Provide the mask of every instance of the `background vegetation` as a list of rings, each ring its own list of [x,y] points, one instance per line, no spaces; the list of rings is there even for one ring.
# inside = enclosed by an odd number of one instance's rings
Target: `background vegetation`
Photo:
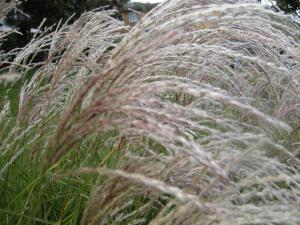
[[[60,20],[65,21],[73,15],[73,21],[80,16],[83,12],[100,7],[106,7],[107,9],[115,7],[121,8],[123,6],[129,1],[127,0],[42,0],[44,1],[36,0],[21,0],[18,6],[19,12],[11,11],[6,20],[6,23],[18,29],[22,35],[18,34],[11,34],[11,35],[4,44],[2,48],[7,51],[17,47],[23,47],[29,42],[33,35],[30,31],[32,28],[37,29],[45,18],[44,26],[51,26],[58,23]]]
[[[289,12],[290,13],[300,9],[300,1],[298,0],[278,0],[276,1],[279,7],[286,12]]]

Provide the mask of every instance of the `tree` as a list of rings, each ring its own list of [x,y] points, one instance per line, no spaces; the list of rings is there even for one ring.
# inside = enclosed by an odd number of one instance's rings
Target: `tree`
[[[61,19],[65,19],[69,18],[72,14],[76,13],[77,17],[86,10],[90,10],[102,6],[111,6],[109,7],[115,6],[119,7],[123,5],[129,1],[127,0],[42,0],[44,1],[38,0],[24,0],[21,6],[23,11],[31,16],[31,26],[37,27],[43,19],[43,18],[47,18],[46,25],[51,25],[55,23]]]
[[[284,11],[288,13],[291,13],[295,11],[300,9],[300,0],[277,0],[277,5]]]
[[[11,12],[6,21],[10,25],[15,27],[19,29],[23,36],[13,34],[6,43],[4,43],[3,47],[6,51],[17,47],[21,47],[30,41],[31,36],[30,31],[31,28],[37,28],[43,20],[44,18],[46,19],[45,26],[49,26],[57,23],[60,19],[64,20],[68,19],[71,15],[75,13],[74,19],[80,16],[84,11],[103,6],[108,6],[111,8],[115,6],[117,7],[121,7],[126,4],[129,0],[21,0],[21,4],[19,5],[19,9],[24,12],[24,14],[29,16],[16,16],[14,12]]]
[[[107,6],[105,5],[111,6],[115,6],[119,8],[123,6],[128,3],[129,0],[82,0],[76,0],[79,2],[84,5],[86,6],[84,7],[88,10],[102,6]]]

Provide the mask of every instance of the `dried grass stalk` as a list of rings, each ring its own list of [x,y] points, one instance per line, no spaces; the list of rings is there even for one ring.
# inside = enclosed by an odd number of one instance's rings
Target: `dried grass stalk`
[[[46,32],[20,51],[10,68],[11,72],[33,67],[32,58],[36,51],[48,50],[48,59],[42,63],[31,81],[23,87],[21,94],[16,141],[23,137],[22,129],[35,129],[32,148],[45,159],[45,168],[58,165],[72,151],[76,151],[92,137],[105,140],[99,151],[107,145],[112,147],[108,155],[116,149],[123,153],[116,170],[79,168],[79,173],[98,173],[107,176],[91,195],[82,220],[82,224],[223,224],[297,224],[300,219],[299,210],[299,141],[297,137],[300,116],[299,87],[300,66],[299,33],[297,26],[284,15],[278,14],[254,2],[175,0],[170,0],[162,3],[147,15],[130,31],[119,22],[111,17],[112,11],[101,12],[95,11],[84,14],[72,25],[62,24],[53,32]],[[134,199],[143,195],[144,201],[138,206],[134,204]],[[154,209],[150,219],[145,216]],[[42,150],[36,146],[43,146]]]

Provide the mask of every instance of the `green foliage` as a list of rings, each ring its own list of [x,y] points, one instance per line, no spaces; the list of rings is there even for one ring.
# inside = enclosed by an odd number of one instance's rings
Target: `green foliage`
[[[300,0],[276,0],[277,4],[283,11],[288,12],[288,13],[293,12],[299,9],[300,9]]]
[[[37,69],[31,69],[24,75],[22,79],[17,80],[16,82],[8,83],[0,83],[0,112],[3,108],[4,103],[6,95],[7,99],[10,103],[10,111],[12,116],[16,118],[18,113],[19,105],[20,92],[21,88],[24,83],[29,81],[32,77],[36,70]],[[1,77],[1,73],[0,75]]]
[[[20,7],[26,13],[31,16],[30,23],[30,27],[37,27],[45,17],[47,20],[46,24],[51,25],[55,24],[61,19],[65,20],[75,13],[77,17],[86,10],[90,10],[102,6],[117,6],[119,7],[128,2],[125,0],[46,0],[42,1],[38,0],[27,0],[23,1]]]
[[[18,47],[23,47],[29,42],[32,37],[30,30],[32,28],[38,28],[42,21],[46,19],[44,26],[51,26],[58,23],[60,20],[64,21],[69,18],[73,15],[73,19],[70,21],[73,21],[80,16],[83,12],[94,9],[100,7],[107,6],[106,9],[111,9],[114,7],[120,8],[128,2],[128,0],[22,0],[18,8],[24,12],[26,16],[22,14],[18,13],[16,14],[13,10],[8,16],[6,22],[12,26],[16,27],[23,35],[17,34],[12,34],[8,37],[6,42],[3,44],[2,48],[8,51]]]

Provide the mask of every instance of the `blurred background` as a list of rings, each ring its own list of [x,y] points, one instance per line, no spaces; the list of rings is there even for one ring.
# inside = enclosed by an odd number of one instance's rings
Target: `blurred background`
[[[84,12],[93,9],[106,6],[106,9],[116,9],[116,13],[115,17],[125,21],[128,25],[132,26],[140,19],[142,14],[145,14],[163,0],[137,0],[133,1],[127,0],[42,0],[20,0],[19,3],[18,8],[11,11],[4,21],[0,21],[0,29],[13,29],[18,31],[18,33],[14,33],[7,37],[5,42],[1,45],[2,50],[9,51],[16,48],[25,46],[31,39],[35,33],[39,32],[38,28],[42,21],[45,19],[44,26],[50,26],[57,23],[61,20],[64,21],[73,15],[73,21]],[[275,6],[277,10],[279,9],[286,13],[297,15],[299,15],[300,4],[300,0],[279,0],[275,1],[263,0],[258,0]],[[142,13],[134,15],[134,11],[127,11],[132,9]]]

